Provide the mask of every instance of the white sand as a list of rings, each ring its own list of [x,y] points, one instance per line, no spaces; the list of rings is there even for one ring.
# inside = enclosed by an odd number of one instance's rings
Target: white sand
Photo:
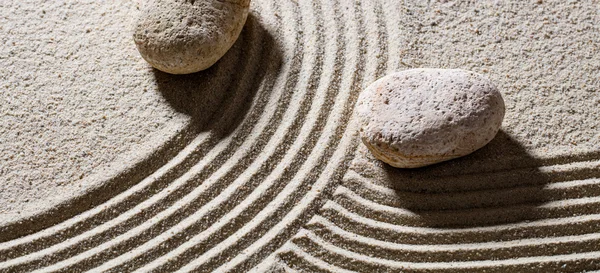
[[[423,271],[575,272],[600,269],[600,5],[599,1],[480,1],[473,5],[456,1],[356,1],[253,0],[250,18],[236,45],[216,66],[203,73],[176,77],[153,71],[137,52],[130,31],[139,4],[134,1],[3,1],[0,9],[0,272],[106,270],[116,272],[139,270],[264,271],[344,272]],[[497,85],[508,108],[501,132],[489,145],[469,157],[414,171],[395,170],[375,160],[358,140],[352,112],[358,93],[374,80],[390,72],[419,67],[460,68],[484,74]]]

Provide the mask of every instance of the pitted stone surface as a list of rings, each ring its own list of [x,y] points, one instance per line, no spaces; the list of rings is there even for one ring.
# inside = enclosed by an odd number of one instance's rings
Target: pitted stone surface
[[[420,167],[467,155],[482,147],[494,138],[500,127],[505,113],[505,106],[501,94],[491,82],[480,74],[458,69],[413,69],[392,74],[382,78],[372,84],[360,95],[358,108],[361,125],[361,137],[364,143],[377,158],[395,167],[406,168]]]
[[[187,74],[197,72],[208,68],[218,61],[229,49],[237,39],[245,23],[248,13],[250,0],[151,0],[143,8],[134,30],[134,39],[138,49],[144,59],[154,67],[162,71],[174,74]]]

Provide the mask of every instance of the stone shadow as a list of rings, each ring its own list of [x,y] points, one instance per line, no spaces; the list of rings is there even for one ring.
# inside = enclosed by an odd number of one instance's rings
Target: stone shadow
[[[191,74],[183,75],[172,75],[153,68],[153,72],[159,92],[173,109],[190,117],[193,125],[200,131],[213,130],[223,137],[231,133],[239,124],[250,108],[253,99],[263,79],[270,73],[277,72],[277,69],[266,69],[274,62],[278,63],[277,68],[282,64],[282,52],[274,39],[254,15],[249,13],[245,27],[239,38],[229,51],[216,63],[206,70]]]
[[[539,170],[543,163],[529,155],[524,147],[501,130],[488,145],[470,155],[450,161],[417,169],[398,169],[385,164],[384,168],[389,184],[393,188],[399,202],[399,206],[418,215],[419,225],[438,228],[487,226],[537,220],[544,217],[538,207],[549,200],[542,189],[552,180],[550,175]]]

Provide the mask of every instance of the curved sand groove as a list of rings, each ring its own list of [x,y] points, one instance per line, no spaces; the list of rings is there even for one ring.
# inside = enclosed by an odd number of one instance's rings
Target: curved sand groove
[[[288,216],[277,225],[281,227],[277,227],[273,229],[259,240],[244,251],[243,255],[239,255],[231,262],[219,268],[218,270],[229,270],[233,268],[238,270],[241,268],[237,265],[242,262],[241,261],[250,259],[253,257],[246,254],[250,251],[258,250],[262,247],[266,247],[267,244],[262,242],[263,241],[271,240],[277,236],[283,236],[274,231],[284,228],[291,229],[292,227],[288,223],[296,219]],[[370,60],[376,60],[376,58],[372,58],[367,62],[368,66],[365,70],[366,75],[374,76],[373,80],[379,76],[376,75],[381,75],[383,71],[381,69],[385,67],[381,62],[373,62]],[[317,188],[315,192],[315,186],[320,184],[318,181],[317,184],[313,185],[313,190],[316,194],[320,194],[322,188]],[[344,134],[344,139],[346,139],[350,133],[350,136],[355,132],[351,129]],[[253,269],[259,272],[264,269],[262,263]],[[353,128],[353,126],[349,124],[348,128]],[[357,143],[352,143],[352,148]],[[352,87],[357,88],[356,83]],[[301,208],[300,204],[303,202],[299,202],[299,206],[296,206]],[[362,21],[357,18],[356,21]],[[280,239],[281,243],[284,241]],[[348,155],[345,156],[349,159]],[[345,145],[351,145],[349,143]],[[265,260],[268,262],[269,259]],[[359,64],[363,62],[359,62]],[[380,44],[377,45],[381,46]],[[349,142],[351,141],[347,140]]]
[[[160,92],[169,100],[176,100],[180,97],[187,96],[193,91],[199,94],[204,92],[206,102],[201,101],[198,105],[194,105],[192,110],[201,109],[200,111],[185,111],[191,109],[183,109],[183,112],[192,116],[192,122],[169,139],[164,140],[159,137],[150,140],[150,144],[158,147],[141,147],[149,150],[153,154],[142,157],[127,158],[121,162],[115,162],[121,165],[131,164],[113,178],[102,182],[96,188],[92,188],[85,196],[80,196],[52,208],[53,211],[60,211],[60,213],[50,211],[36,216],[31,219],[17,219],[16,223],[1,227],[0,239],[6,240],[47,227],[47,225],[61,221],[86,209],[105,201],[114,195],[124,190],[150,174],[163,165],[198,134],[199,128],[206,129],[204,125],[210,124],[215,125],[210,119],[212,117],[216,118],[220,115],[211,115],[216,111],[221,110],[219,98],[213,98],[213,94],[226,94],[227,88],[232,82],[232,71],[239,67],[247,59],[238,57],[245,45],[237,45],[238,50],[232,50],[228,57],[224,58],[217,67],[219,72],[207,71],[206,75],[188,75],[186,82],[204,86],[191,87],[182,85],[163,73],[156,73]],[[227,114],[217,126],[213,126],[213,133],[226,133],[229,127],[236,127],[226,119],[235,118],[235,111],[241,111],[240,103],[231,106],[231,100],[227,105],[234,111]],[[182,105],[176,101],[172,107],[179,111]],[[214,91],[209,94],[201,88],[208,86]],[[185,171],[185,167],[178,167],[173,170],[180,173]],[[113,175],[104,170],[103,177]],[[195,153],[196,160],[201,157],[201,153]],[[141,160],[138,162],[128,162],[127,160]],[[240,99],[239,95],[230,97]],[[153,141],[161,146],[153,145]],[[166,128],[170,130],[176,130],[173,128]],[[237,66],[232,62],[238,62]],[[191,108],[184,105],[183,108]]]
[[[169,139],[163,139],[159,136],[149,139],[148,143],[157,142],[158,146],[151,148],[153,152],[143,155],[136,154],[124,156],[120,162],[116,162],[107,168],[109,173],[95,174],[89,180],[96,183],[89,191],[75,198],[66,200],[57,205],[43,210],[35,214],[3,223],[0,227],[0,242],[9,242],[14,239],[48,228],[55,228],[53,226],[74,216],[87,209],[97,206],[122,191],[134,186],[138,180],[139,182],[168,163],[168,159],[173,157],[189,143],[197,131],[195,123],[182,129],[166,127],[164,131],[179,130]],[[7,257],[0,254],[0,259]],[[94,182],[100,180],[103,182]]]
[[[421,262],[417,263],[407,262],[400,262],[372,257],[355,253],[333,245],[329,244],[308,231],[307,233],[298,235],[310,239],[313,244],[310,247],[312,251],[321,255],[321,258],[330,263],[335,264],[343,268],[360,272],[386,270],[410,272],[426,272],[430,271],[445,272],[469,272],[487,270],[498,272],[509,270],[517,270],[521,271],[534,269],[555,272],[559,270],[578,271],[585,270],[590,267],[595,267],[600,257],[600,251],[561,255],[525,257],[503,260],[487,260],[452,262],[433,263]]]
[[[494,221],[502,223],[508,220],[515,222],[523,217],[522,212],[527,210],[529,214],[526,219],[530,221],[542,219],[549,217],[553,218],[592,213],[598,210],[598,197],[586,197],[574,199],[548,202],[539,206],[535,210],[530,208],[526,205],[511,205],[502,207],[458,209],[439,211],[428,211],[415,213],[410,210],[386,206],[363,198],[344,187],[340,186],[334,195],[337,203],[347,208],[351,208],[354,212],[382,222],[410,224],[412,226],[430,226],[434,224],[434,220],[440,222],[449,227],[465,225],[463,219],[469,218],[476,219],[479,226],[488,225]],[[593,181],[597,183],[598,179]]]
[[[592,177],[587,179],[553,183],[547,184],[540,188],[535,185],[529,185],[517,186],[509,188],[478,190],[463,192],[456,192],[451,195],[442,193],[425,193],[401,192],[375,185],[370,185],[369,187],[359,188],[355,185],[349,183],[349,186],[366,198],[393,207],[399,207],[410,210],[421,211],[450,210],[465,209],[488,208],[492,208],[536,202],[549,202],[569,198],[573,198],[594,197],[600,195],[600,187],[598,178]],[[530,194],[537,194],[536,198],[526,197]],[[512,195],[516,196],[512,199],[505,198]]]
[[[423,244],[427,243],[440,244],[472,243],[485,242],[490,240],[501,241],[517,240],[534,237],[538,234],[544,235],[551,234],[558,236],[564,236],[597,232],[597,227],[600,214],[595,214],[554,219],[547,219],[523,223],[471,228],[453,229],[440,229],[425,227],[402,226],[378,221],[350,212],[343,207],[332,202],[326,204],[323,208],[324,213],[329,221],[333,222],[338,226],[343,226],[347,231],[385,241],[408,244]]]
[[[519,187],[526,189],[532,186],[520,186],[492,191],[488,189],[463,192],[435,193],[414,193],[400,192],[370,183],[369,179],[360,176],[357,172],[349,171],[343,184],[349,184],[352,189],[340,185],[334,194],[333,200],[323,206],[320,213],[325,217],[315,216],[305,231],[299,233],[292,242],[308,253],[312,253],[311,260],[317,258],[349,270],[393,270],[422,271],[525,270],[530,269],[579,271],[598,267],[598,218],[598,166],[597,160],[563,164],[555,166],[540,167],[541,172],[556,174],[553,180],[562,182],[551,182],[537,191],[526,191],[520,194],[541,196],[534,199],[509,198],[509,203],[494,202],[486,204],[486,200],[500,200],[505,202],[508,196],[519,196]],[[561,171],[581,174],[576,177],[561,175]],[[518,207],[519,203],[532,200],[534,205]],[[474,226],[470,228],[449,229],[445,226]],[[410,202],[411,197],[419,201],[419,206],[415,207],[416,202]],[[464,207],[471,200],[482,200]],[[584,180],[568,180],[564,178],[584,178]],[[526,224],[516,223],[523,220],[531,221]],[[582,227],[580,221],[586,222]],[[373,201],[368,197],[376,197]]]
[[[354,253],[379,259],[391,261],[398,260],[408,263],[419,263],[425,265],[427,263],[452,263],[458,260],[466,262],[477,261],[481,259],[480,255],[489,255],[497,260],[523,259],[529,257],[533,258],[540,257],[535,255],[551,255],[555,256],[572,254],[572,253],[588,251],[598,244],[597,237],[592,236],[562,238],[551,240],[539,240],[540,243],[545,243],[549,245],[541,245],[537,244],[538,240],[534,240],[533,244],[526,245],[514,244],[506,244],[504,249],[484,249],[485,245],[471,251],[458,247],[450,249],[446,247],[438,245],[431,245],[425,246],[418,250],[401,247],[392,247],[384,243],[379,247],[374,247],[371,245],[360,245],[356,242],[341,242],[334,239],[335,243],[331,243],[313,233],[307,233],[300,239],[294,241],[294,243],[309,251],[319,252],[314,249],[327,245],[332,248],[336,248],[336,245],[342,245],[344,250],[349,249]],[[439,248],[441,253],[431,252],[423,249]],[[552,244],[559,244],[562,246],[558,252]],[[526,255],[518,255],[514,251],[525,251]],[[375,243],[379,243],[368,239],[366,240]],[[436,266],[431,266],[433,270]]]
[[[174,76],[153,72],[158,90],[172,108],[190,117],[190,122],[165,143],[162,150],[153,150],[151,166],[129,168],[131,173],[117,179],[124,183],[103,182],[112,189],[94,198],[95,190],[81,198],[93,199],[85,206],[71,200],[63,214],[51,211],[40,218],[6,227],[0,245],[0,272],[48,272],[81,271],[104,272],[247,272],[330,272],[433,271],[454,272],[559,271],[571,272],[600,269],[600,151],[590,149],[550,151],[554,146],[530,148],[514,137],[515,117],[507,117],[507,128],[487,147],[463,159],[414,171],[395,170],[374,160],[357,141],[352,112],[357,95],[366,85],[389,72],[425,64],[442,64],[421,49],[422,36],[439,22],[422,23],[418,18],[444,18],[444,11],[466,8],[458,3],[441,4],[439,15],[431,16],[435,9],[399,1],[252,1],[252,13],[238,42],[222,61],[206,72],[185,76]],[[515,105],[521,101],[508,84],[507,99]],[[34,222],[53,216],[59,216],[53,221]],[[451,63],[468,68],[469,64]]]
[[[179,227],[174,227],[171,231],[171,233],[177,233],[181,230],[185,230],[189,224],[198,221],[203,218],[204,214],[209,212],[217,208],[223,209],[223,205],[207,204],[206,209],[198,210],[199,214],[193,215],[187,220],[187,224],[182,222],[183,225]],[[247,184],[251,185],[257,182],[249,183],[245,182],[240,185],[241,181],[237,182],[233,180],[233,187],[230,187],[224,191],[223,191],[222,195],[240,194],[235,191],[239,191],[240,188],[247,188]],[[138,253],[148,254],[147,251],[151,249],[154,242],[149,242],[149,244],[144,245],[142,249],[138,249],[134,250],[133,254]],[[250,166],[249,170],[254,170],[258,168],[262,164],[261,161],[266,159],[267,161],[268,157],[263,156],[256,159],[253,164],[254,166]],[[217,203],[232,199],[227,197],[218,197],[214,198],[212,203]],[[157,241],[157,244],[159,244],[163,241],[172,239],[167,236],[162,238],[158,237],[152,241]],[[264,154],[267,155],[272,152],[273,148],[281,145],[266,145],[270,148],[266,150]],[[188,234],[193,234],[193,231],[188,230]],[[224,166],[230,167],[232,165],[224,164]],[[274,138],[271,140],[277,140],[281,138]],[[246,175],[242,174],[241,177],[247,177]],[[287,131],[281,131],[281,133],[285,133]],[[281,135],[283,134],[277,133],[275,135]],[[287,133],[291,133],[288,130]],[[152,253],[154,255],[158,254]]]
[[[263,232],[260,230],[268,230],[272,223],[276,223],[273,218],[275,213],[281,214],[283,209],[290,210],[287,207],[294,203],[295,197],[290,195],[290,193],[304,193],[303,186],[295,181],[302,182],[306,180],[303,176],[307,176],[307,172],[301,175],[297,174],[291,181],[271,203],[253,219],[252,224],[246,226],[228,238],[228,239],[198,258],[188,266],[183,268],[184,271],[200,268],[204,271],[210,270],[206,263],[214,263],[211,258],[222,254],[218,252],[241,245],[248,245],[248,241],[244,242],[243,239],[248,240]],[[214,271],[232,270],[235,266],[236,270],[241,270],[239,263],[243,260],[249,260],[249,256],[255,256],[261,254],[250,251],[244,251],[242,255],[237,256],[241,259],[234,259],[233,263],[222,266]],[[310,165],[302,165],[300,168],[301,173],[309,170],[308,177],[313,173],[320,173],[314,169],[319,168],[319,164],[311,168]],[[333,145],[318,145],[324,140],[331,142],[333,140],[321,137],[317,142],[317,146],[335,146]],[[298,151],[307,147],[302,147],[302,142],[297,142],[293,144],[298,148],[292,150]],[[315,154],[313,150],[307,161],[311,163],[319,162],[322,160],[310,160]],[[289,223],[292,219],[288,213],[285,220],[278,223]],[[263,237],[255,242],[259,244],[264,244],[268,241]],[[329,90],[336,91],[336,85],[334,81],[329,87]],[[253,192],[253,196],[260,196],[264,190]],[[279,175],[272,175],[266,178],[266,182],[272,180],[271,176],[276,179]],[[241,209],[252,204],[242,204],[243,206],[237,207]],[[333,7],[325,7],[325,10],[329,11],[333,10]],[[333,109],[347,109],[346,107],[342,108],[333,106]],[[298,202],[298,204],[307,204],[307,202]],[[285,158],[281,162],[287,164]],[[328,122],[325,129],[330,127]],[[311,116],[320,116],[315,113]],[[319,184],[318,182],[312,186],[314,187]],[[310,124],[313,122],[309,121],[305,124]],[[308,136],[313,135],[310,133],[304,136]],[[330,63],[326,59],[324,63]],[[326,98],[325,101],[333,101]],[[287,157],[292,158],[289,153]],[[260,229],[260,224],[264,225]],[[346,101],[344,100],[334,100],[337,101]],[[256,244],[252,245],[256,248]],[[310,201],[307,205],[310,206]]]
[[[203,240],[210,238],[205,235],[203,237],[199,237],[190,239],[191,240],[187,243],[188,247],[196,245]],[[266,187],[270,187],[268,182],[267,182],[273,180],[269,177],[276,177],[282,176],[277,174],[276,175],[272,175],[266,178],[266,182],[265,181],[262,185],[261,183],[261,187],[266,185]],[[253,194],[255,196],[264,195],[263,190],[255,190]],[[242,209],[247,207],[251,205],[242,203],[238,208],[238,209]],[[282,192],[297,192],[295,191],[285,190]],[[231,236],[228,238],[236,238],[240,236]],[[206,270],[207,266],[203,266],[201,269]],[[258,203],[254,206],[260,207],[260,203]],[[306,124],[310,124],[312,122],[308,121],[307,120]],[[252,202],[247,199],[247,200],[243,202]],[[286,162],[285,157],[282,162]],[[143,269],[142,270],[142,271],[147,270],[147,268]],[[297,143],[303,143],[300,141],[298,142],[294,142]],[[254,221],[257,222],[257,220],[255,217]],[[218,249],[218,247],[216,247],[212,249]],[[295,144],[294,144],[293,146],[299,146]],[[293,148],[292,148],[292,150],[297,150]],[[179,253],[181,253],[181,250],[179,250]],[[202,257],[198,258],[202,260]],[[291,153],[292,155],[296,153]],[[260,195],[255,195],[258,193]],[[212,229],[215,230],[219,230],[217,229]],[[174,255],[169,255],[172,256],[176,256]],[[210,236],[213,237],[214,235]],[[331,89],[334,90],[336,89]],[[315,116],[317,115],[312,115]],[[201,262],[200,265],[202,264]]]
[[[358,253],[391,260],[396,259],[411,262],[451,262],[456,259],[465,261],[481,259],[481,257],[513,258],[545,255],[549,253],[555,254],[568,254],[579,251],[594,251],[594,246],[598,244],[599,235],[595,234],[542,238],[532,238],[501,242],[488,242],[465,244],[429,244],[425,245],[405,244],[399,244],[382,241],[348,232],[336,226],[325,218],[317,217],[311,227],[312,236],[316,236],[331,244],[340,246]],[[301,245],[308,239],[300,236],[294,243]],[[560,248],[554,248],[558,244],[563,246]]]
[[[138,216],[136,217],[143,216],[139,214],[139,211],[133,210],[131,210],[131,216]],[[111,227],[104,228],[104,230],[115,229],[120,230],[122,227],[109,226]],[[207,136],[203,135],[198,136],[198,140],[205,140]],[[231,109],[235,112],[235,111],[239,110],[235,108],[240,108],[238,107],[228,107]],[[250,65],[245,67],[251,68],[256,67],[253,65]],[[123,214],[119,216],[121,217],[119,218],[124,218],[123,216],[125,216],[128,214]],[[247,92],[243,89],[238,89],[242,92]],[[231,98],[240,98],[240,96],[234,96]],[[143,215],[147,217],[149,218],[153,215]],[[225,115],[223,116],[228,117],[232,116],[231,114],[229,115]],[[168,189],[164,192],[166,193],[166,191],[170,191],[173,189]],[[225,122],[224,122],[220,124],[229,124]],[[155,198],[160,196],[153,196]],[[93,234],[97,236],[99,235],[97,234]],[[240,105],[235,103],[234,103],[236,105]],[[150,182],[154,182],[156,181],[152,181]],[[71,240],[70,243],[72,242]]]
[[[105,221],[119,215],[150,196],[153,192],[166,187],[172,180],[186,172],[190,167],[208,153],[210,147],[215,145],[218,132],[224,131],[227,126],[231,126],[222,118],[220,122],[216,122],[214,128],[210,128],[207,132],[198,134],[179,154],[149,177],[144,180],[124,193],[113,199],[109,202],[103,204],[103,209],[100,207],[73,218],[54,229],[59,228],[60,236],[58,238],[76,234],[68,228],[76,225],[77,232],[83,232],[85,227],[92,225],[87,223],[92,221],[97,222]],[[19,242],[24,241],[28,243],[27,250],[35,250],[34,244],[49,244],[49,240],[57,239],[56,233],[52,233],[53,229],[48,229],[38,235],[29,236],[0,245],[0,256],[10,258],[10,255],[21,254],[15,249],[14,245],[19,244]],[[225,76],[236,64],[230,61],[240,60],[236,54],[240,50],[232,50],[217,67],[216,78],[219,79],[229,76]],[[232,96],[230,100],[236,99],[228,104],[239,105],[240,99],[244,100],[243,94],[247,91],[244,89],[237,89],[240,95]],[[224,108],[229,110],[220,116],[227,117],[238,111],[237,107],[232,106]]]
[[[277,120],[276,118],[275,120]]]
[[[193,239],[192,238],[192,240],[193,240]],[[192,243],[192,245],[193,245],[193,244]]]
[[[289,261],[289,265],[285,263],[277,264],[271,271],[278,272],[288,270],[292,272],[296,271],[300,271],[319,272],[317,273],[326,272],[335,272],[346,273],[357,272],[335,266],[315,257],[304,251],[295,245],[291,244],[286,246],[285,251],[281,254],[281,258],[287,261]]]
[[[453,164],[438,167],[439,175],[391,169],[375,161],[359,147],[357,156],[332,198],[306,226],[287,246],[280,249],[279,262],[293,268],[316,268],[315,261],[332,265],[327,271],[333,271],[335,267],[358,271],[447,271],[452,272],[532,270],[577,272],[583,270],[596,269],[600,266],[598,254],[600,244],[598,235],[600,204],[599,180],[600,172],[599,161],[593,156],[558,161],[548,160],[536,163],[559,163],[554,165],[509,169],[501,168],[481,173],[455,173]],[[499,147],[508,148],[503,142],[511,140],[501,136],[478,156],[483,156]],[[428,182],[418,188],[407,186],[424,179]],[[516,145],[512,149],[521,149]],[[576,161],[580,158],[588,161]]]

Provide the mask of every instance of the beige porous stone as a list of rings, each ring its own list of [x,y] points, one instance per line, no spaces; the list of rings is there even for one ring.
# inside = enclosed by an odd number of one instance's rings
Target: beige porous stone
[[[237,39],[245,23],[249,9],[250,0],[151,0],[146,2],[135,26],[134,35],[134,40],[139,51],[144,59],[154,67],[162,71],[174,74],[185,74],[197,72],[208,68],[218,61],[231,47]]]
[[[492,140],[500,128],[505,112],[504,101],[499,91],[488,79],[478,73],[457,69],[411,69],[386,76],[371,84],[359,97],[357,108],[361,128],[360,133],[362,141],[377,158],[395,167],[404,168],[415,168],[429,165],[467,155],[482,147]]]

